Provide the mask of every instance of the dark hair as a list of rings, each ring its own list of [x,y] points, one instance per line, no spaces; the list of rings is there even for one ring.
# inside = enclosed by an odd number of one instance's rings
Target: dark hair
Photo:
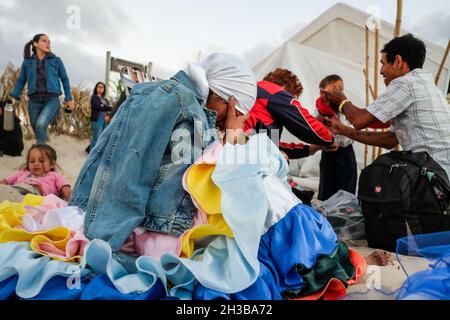
[[[97,95],[97,88],[101,83],[104,87],[104,90],[102,96],[103,97],[105,97],[106,91],[106,85],[102,82],[100,81],[95,85],[94,90],[92,96],[93,97]]]
[[[34,42],[38,42],[42,36],[47,36],[44,34],[36,34],[31,41],[27,42],[24,48],[24,59],[28,59],[31,58],[31,52],[35,54],[36,54],[36,48],[33,44]]]
[[[400,55],[404,61],[408,64],[409,68],[412,70],[423,67],[425,61],[426,55],[426,47],[425,43],[421,40],[416,38],[411,34],[407,34],[401,37],[395,38],[386,44],[381,52],[386,54],[386,58],[388,63],[394,63],[396,55]]]
[[[343,81],[343,80],[339,75],[333,74],[326,77],[320,82],[319,87],[321,89],[325,89],[328,85],[339,81]]]
[[[286,69],[278,68],[268,74],[264,79],[264,81],[269,81],[274,83],[280,86],[283,86],[286,91],[290,93],[295,97],[299,97],[303,91],[303,87],[298,77],[290,71]]]
[[[20,168],[29,170],[28,165],[31,152],[31,151],[36,149],[45,154],[49,158],[51,165],[55,166],[56,168],[57,155],[55,150],[50,146],[46,144],[35,144],[31,146],[31,147],[28,151],[26,158],[26,163]],[[54,169],[51,170],[54,171]]]

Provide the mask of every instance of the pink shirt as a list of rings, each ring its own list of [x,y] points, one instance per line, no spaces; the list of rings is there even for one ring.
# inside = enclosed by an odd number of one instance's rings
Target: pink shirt
[[[13,185],[21,183],[25,183],[33,186],[37,186],[41,191],[42,195],[45,196],[52,194],[59,195],[61,190],[64,186],[70,186],[70,184],[62,175],[57,172],[53,171],[48,172],[47,174],[41,177],[33,177],[29,171],[20,170],[15,174],[5,179],[6,183],[9,185]]]

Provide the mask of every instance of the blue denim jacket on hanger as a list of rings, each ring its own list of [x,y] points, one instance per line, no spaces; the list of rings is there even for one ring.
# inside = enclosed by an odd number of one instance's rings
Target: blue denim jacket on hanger
[[[186,170],[209,144],[217,140],[215,130],[216,112],[206,109],[193,82],[184,71],[179,71],[171,80],[136,85],[125,102],[121,106],[110,124],[102,134],[95,147],[90,153],[77,179],[69,205],[75,205],[87,211],[84,228],[88,238],[106,240],[111,246],[113,251],[118,251],[135,228],[141,226],[151,231],[157,231],[179,236],[190,227],[196,210],[190,197],[182,187],[182,176]],[[173,161],[173,154],[180,156]],[[179,163],[181,157],[184,163]]]

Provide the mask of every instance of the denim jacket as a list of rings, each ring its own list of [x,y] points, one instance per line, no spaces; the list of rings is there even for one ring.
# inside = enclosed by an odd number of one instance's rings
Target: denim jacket
[[[203,103],[194,84],[184,71],[180,71],[170,80],[154,83],[147,83],[136,85],[120,108],[110,124],[101,135],[96,145],[91,151],[77,179],[69,205],[75,205],[87,211],[84,227],[86,235],[91,239],[101,239],[107,241],[114,251],[118,251],[135,228],[141,226],[151,231],[156,231],[178,236],[190,227],[196,210],[188,193],[182,188],[182,175],[207,146],[217,140],[215,131],[216,113],[203,107]],[[172,154],[184,157],[184,163],[173,162]]]
[[[71,93],[70,84],[66,70],[61,59],[50,52],[44,59],[45,68],[47,73],[47,92],[62,95],[60,79],[63,85],[65,96],[65,101],[69,101],[73,100]],[[20,99],[20,95],[26,83],[28,84],[28,97],[36,92],[37,72],[37,58],[34,54],[32,57],[23,61],[19,77],[13,90],[10,96],[16,99]]]

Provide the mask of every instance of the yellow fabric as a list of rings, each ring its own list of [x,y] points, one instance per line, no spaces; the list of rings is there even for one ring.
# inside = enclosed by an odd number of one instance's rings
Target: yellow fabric
[[[70,230],[64,227],[59,227],[48,230],[45,230],[37,232],[29,232],[23,229],[16,228],[22,226],[22,218],[26,213],[25,206],[39,206],[44,202],[45,197],[29,194],[23,198],[22,203],[12,203],[8,201],[3,201],[0,205],[0,243],[15,242],[30,242],[31,249],[41,254],[50,257],[54,259],[69,262],[80,261],[81,257],[77,256],[71,257],[67,259],[60,259],[51,255],[46,252],[39,249],[39,244],[44,242],[52,244],[58,249],[65,252],[67,243],[71,238],[71,234]]]
[[[15,242],[30,242],[30,246],[32,250],[38,253],[52,258],[53,259],[67,262],[80,261],[81,257],[79,256],[75,256],[64,259],[56,257],[45,251],[40,250],[39,245],[45,242],[54,245],[58,249],[65,253],[67,243],[73,237],[69,229],[64,227],[56,227],[56,228],[34,232],[29,232],[25,230],[17,228],[11,228],[0,233],[0,243]]]
[[[215,164],[198,164],[193,166],[188,170],[186,179],[189,192],[191,195],[206,214],[210,215],[219,214],[221,215],[220,201],[221,197],[221,191],[213,181],[211,177],[215,167]]]
[[[223,217],[220,206],[221,194],[220,190],[214,182],[211,177],[216,164],[197,164],[188,169],[186,177],[186,181],[189,192],[200,208],[204,211],[207,216],[208,224],[198,226],[186,232],[182,238],[182,249],[181,256],[188,258],[193,254],[195,245],[194,241],[206,237],[216,235],[224,235],[233,238],[233,233]]]
[[[44,197],[29,194],[24,197],[21,203],[12,203],[8,201],[3,201],[0,205],[0,234],[4,231],[8,229],[13,228],[22,224],[22,216],[26,214],[25,206],[37,206],[41,205],[44,200]]]

